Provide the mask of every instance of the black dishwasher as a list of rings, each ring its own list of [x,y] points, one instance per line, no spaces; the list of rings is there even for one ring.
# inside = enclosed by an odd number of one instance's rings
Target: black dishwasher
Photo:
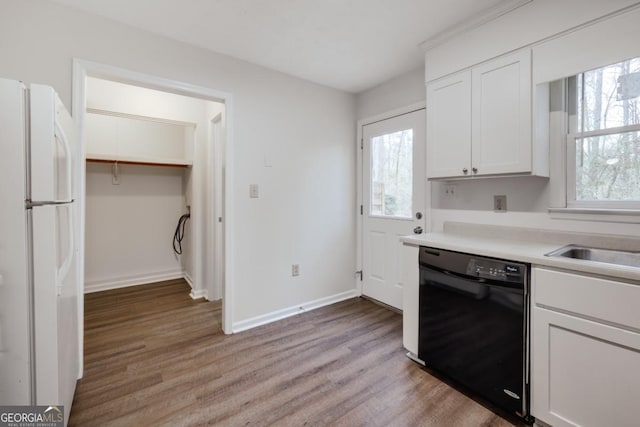
[[[459,383],[501,409],[529,421],[529,388],[528,321],[529,269],[527,264],[425,247],[420,247],[419,336],[418,356],[428,367]]]

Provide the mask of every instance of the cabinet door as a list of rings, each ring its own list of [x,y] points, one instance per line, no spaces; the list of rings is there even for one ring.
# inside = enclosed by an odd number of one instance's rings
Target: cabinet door
[[[471,168],[474,175],[481,175],[532,172],[531,102],[531,66],[530,49],[499,58],[473,68],[472,73],[473,103]]]
[[[427,178],[435,178],[464,176],[471,173],[470,169],[471,147],[471,72],[467,70],[427,84]]]
[[[538,419],[556,427],[565,426],[608,426],[629,427],[638,425],[637,409],[640,386],[640,334],[632,331],[614,327],[535,306],[532,316],[532,414]]]
[[[177,161],[185,159],[185,126],[159,121],[122,117],[115,117],[120,158],[161,162],[164,161]]]
[[[139,162],[152,164],[179,165],[192,164],[189,145],[193,144],[195,128],[192,124],[138,116],[134,116],[122,113],[102,112],[88,112],[85,118],[86,146],[86,159],[131,162]]]
[[[403,286],[403,346],[416,357],[418,353],[419,301],[419,247],[404,244],[402,250],[402,266],[403,270],[402,274]]]

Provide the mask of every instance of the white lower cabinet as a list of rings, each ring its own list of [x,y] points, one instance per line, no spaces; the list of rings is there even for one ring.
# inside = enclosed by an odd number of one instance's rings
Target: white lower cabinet
[[[532,277],[533,285],[532,336],[532,413],[537,419],[553,426],[639,426],[637,407],[640,402],[640,316],[640,284],[625,283],[588,276],[539,268],[534,268]]]
[[[402,247],[401,259],[402,265],[403,307],[403,344],[406,349],[416,357],[418,353],[419,297],[419,247],[405,244]]]

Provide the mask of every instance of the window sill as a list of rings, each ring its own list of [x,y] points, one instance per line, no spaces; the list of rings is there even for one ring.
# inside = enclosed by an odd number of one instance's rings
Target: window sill
[[[640,223],[640,210],[636,209],[610,209],[588,208],[549,208],[548,211],[551,218],[556,219],[587,221],[609,222],[622,223]]]

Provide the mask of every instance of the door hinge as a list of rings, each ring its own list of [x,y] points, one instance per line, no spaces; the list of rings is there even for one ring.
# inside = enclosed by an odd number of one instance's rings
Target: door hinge
[[[360,205],[360,215],[363,215],[363,205]]]
[[[361,138],[361,146],[360,147],[362,151],[363,148],[363,138]]]
[[[356,275],[359,275],[360,279],[361,282],[363,279],[363,270],[358,270],[360,271],[356,271]]]

